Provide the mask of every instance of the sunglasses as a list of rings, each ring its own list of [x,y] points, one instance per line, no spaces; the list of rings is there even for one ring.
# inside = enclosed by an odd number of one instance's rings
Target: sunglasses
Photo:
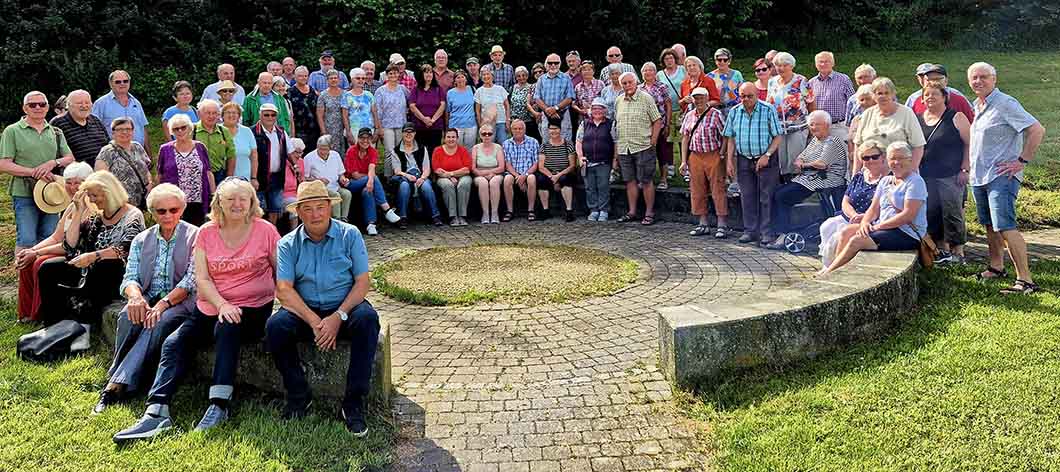
[[[761,67],[763,68],[757,68],[753,70],[757,73],[768,72],[770,68],[766,67]]]
[[[46,102],[30,102],[25,104],[30,108],[46,108],[50,105]]]
[[[266,112],[261,114],[262,117],[273,117],[277,116],[277,114],[272,112]]]
[[[718,62],[730,62],[730,58],[721,57],[719,58],[715,58],[715,61]]]
[[[545,63],[548,65],[560,65],[560,62],[558,61],[549,61]]]
[[[154,211],[157,215],[161,216],[166,214],[167,213],[175,215],[176,214],[180,211],[180,208],[155,208]]]
[[[607,57],[620,57],[623,55],[621,54],[607,54]]]
[[[81,289],[85,286],[88,272],[88,267],[81,269],[79,281],[78,280],[77,284],[72,286],[61,283],[57,283],[58,287],[69,289]]]
[[[757,94],[740,94],[739,97],[742,98],[757,98]]]
[[[235,90],[229,90],[225,89],[227,90],[219,90],[218,93],[223,94],[231,94],[235,93]]]
[[[128,79],[123,79],[119,80],[114,80],[113,83],[116,84],[126,84],[130,83],[130,80]]]
[[[245,177],[241,176],[236,176],[232,175],[234,176],[229,176],[225,178],[221,181],[221,184],[232,181],[239,181],[248,182],[249,184],[249,179]]]
[[[878,160],[882,158],[882,154],[873,154],[869,155],[863,155],[862,158],[863,161],[871,161]]]
[[[567,53],[566,56],[579,56],[580,58],[580,53],[576,50],[572,50]]]
[[[491,132],[483,132],[485,133],[480,133],[481,136],[486,137],[491,137],[495,134]]]
[[[171,131],[175,131],[174,132],[187,130],[189,128],[186,126],[179,126],[171,128]]]

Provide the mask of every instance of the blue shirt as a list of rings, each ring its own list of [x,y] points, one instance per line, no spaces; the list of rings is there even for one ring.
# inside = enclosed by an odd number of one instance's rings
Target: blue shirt
[[[553,77],[546,73],[540,77],[535,87],[534,95],[534,99],[541,99],[548,106],[552,107],[556,106],[562,101],[567,98],[573,100],[575,96],[573,84],[569,76],[564,73],[558,73]]]
[[[782,130],[777,114],[772,106],[759,100],[756,104],[752,113],[748,114],[742,104],[732,107],[726,118],[723,136],[735,138],[736,154],[750,158],[760,156],[766,152],[773,138],[781,134]]]
[[[540,146],[538,142],[535,138],[525,135],[521,144],[515,142],[513,137],[504,141],[503,146],[505,159],[509,162],[514,170],[521,174],[526,174],[530,167],[538,161]]]
[[[144,141],[145,131],[148,121],[140,103],[132,94],[128,94],[128,106],[122,106],[114,96],[113,91],[96,100],[92,108],[91,114],[101,120],[107,133],[108,137],[111,137],[111,124],[114,119],[121,117],[127,117],[133,120],[134,126],[134,131],[133,140],[143,145]]]
[[[446,107],[449,112],[449,126],[457,129],[476,128],[476,119],[474,107],[475,102],[474,97],[474,93],[471,87],[467,87],[464,92],[461,92],[455,87],[448,90],[446,96]]]
[[[880,214],[876,223],[885,221],[902,212],[907,201],[918,200],[922,203],[912,223],[916,228],[915,232],[912,225],[908,224],[899,227],[902,232],[917,240],[921,239],[927,231],[926,201],[928,197],[928,192],[925,181],[918,173],[912,173],[900,184],[896,185],[895,177],[891,175],[883,177],[878,184],[874,198],[880,200]]]
[[[1000,175],[997,169],[997,164],[1017,160],[1021,154],[1024,142],[1023,131],[1038,121],[1024,109],[1016,99],[995,88],[984,100],[976,99],[972,104],[976,114],[971,126],[969,152],[971,168],[969,184],[973,186],[987,185]],[[1014,176],[1019,180],[1023,181],[1023,170]]]
[[[203,90],[202,97],[203,100],[210,99],[221,102],[220,96],[217,91],[222,83],[222,80],[209,85]],[[236,90],[231,99],[234,102],[242,106],[246,95],[244,88],[240,84],[235,83]]]
[[[193,125],[200,121],[195,108],[191,107],[188,111],[181,110],[174,105],[165,110],[162,116],[162,120],[168,122],[174,115],[181,114],[188,116]],[[174,140],[174,136],[171,133],[170,140]]]
[[[320,69],[311,73],[308,79],[308,85],[318,92],[322,92],[328,88],[326,73]],[[349,89],[349,80],[346,75],[336,69],[339,73],[340,81],[339,85],[341,89],[345,90]]]
[[[162,238],[161,231],[157,231],[158,255],[155,261],[141,261],[143,245],[140,239],[134,239],[131,245],[127,260],[126,270],[119,288],[119,294],[124,297],[127,286],[134,285],[141,289],[143,295],[147,300],[163,296],[173,290],[173,281],[169,279],[169,264],[172,260],[171,252],[176,243],[175,234],[167,241]],[[190,294],[196,292],[196,286],[194,268],[194,263],[189,263],[182,279],[175,286],[184,289]],[[149,292],[145,292],[139,280],[140,271],[139,267],[141,263],[150,263],[154,265],[152,272],[152,282]]]
[[[350,292],[357,276],[368,272],[369,268],[367,251],[362,235],[355,226],[333,219],[323,240],[316,242],[309,238],[302,225],[279,240],[277,252],[277,279],[294,283],[295,289],[309,307],[325,311],[336,309]]]
[[[235,138],[236,158],[235,175],[249,179],[251,178],[251,170],[250,155],[252,151],[256,151],[257,147],[256,141],[252,131],[249,127],[239,124]]]

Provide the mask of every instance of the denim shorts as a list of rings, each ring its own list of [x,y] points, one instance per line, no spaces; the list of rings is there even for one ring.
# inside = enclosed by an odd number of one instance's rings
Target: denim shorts
[[[278,214],[284,212],[283,186],[276,183],[279,178],[278,172],[270,175],[270,183],[266,189],[259,190],[258,195],[261,208],[266,213],[274,213]]]
[[[999,176],[986,185],[972,187],[973,195],[976,205],[977,217],[981,225],[992,227],[994,231],[1000,232],[1017,229],[1015,203],[1021,184],[1019,179],[1007,176]]]

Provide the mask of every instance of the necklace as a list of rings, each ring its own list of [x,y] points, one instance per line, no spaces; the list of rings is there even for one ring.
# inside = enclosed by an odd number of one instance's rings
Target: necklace
[[[103,215],[105,220],[111,220],[123,209],[120,207],[110,215],[108,216],[104,211]]]

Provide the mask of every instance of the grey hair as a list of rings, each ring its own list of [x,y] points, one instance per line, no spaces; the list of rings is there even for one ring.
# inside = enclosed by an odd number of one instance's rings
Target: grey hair
[[[888,145],[886,149],[886,154],[889,156],[894,155],[899,157],[910,158],[912,157],[912,150],[910,146],[907,142],[903,141],[895,141]]]
[[[826,124],[830,125],[832,121],[831,115],[826,111],[822,109],[818,109],[808,114],[807,118],[807,122],[810,123],[814,122],[816,120],[822,120]]]
[[[643,72],[645,69],[649,69],[657,71],[657,67],[654,62],[648,61],[643,64],[640,70]]]
[[[268,67],[278,66],[282,67],[282,65],[280,62],[274,61],[269,61],[266,66],[266,69],[270,68]]]
[[[519,66],[515,68],[514,73],[514,74],[518,74],[519,72],[523,72],[529,75],[529,73],[528,69],[524,66]]]
[[[871,85],[873,92],[882,87],[890,91],[892,94],[897,95],[897,90],[895,85],[891,79],[887,77],[879,77],[874,79]]]
[[[300,138],[290,138],[289,143],[291,147],[294,151],[304,151],[306,147],[304,141]]]
[[[863,63],[856,68],[854,72],[856,76],[863,72],[867,72],[871,74],[871,76],[875,78],[877,76],[877,72],[875,68],[871,65],[866,63]]]
[[[373,61],[369,60],[366,60],[362,62],[360,66],[363,68],[367,65],[376,66],[376,65]]]
[[[131,125],[135,128],[135,124],[130,117],[122,116],[123,117],[118,117],[112,120],[110,127],[112,131],[118,126],[126,123]],[[176,115],[177,116],[186,116],[181,114]]]
[[[702,70],[705,68],[704,64],[702,60],[696,56],[687,56],[685,60],[686,63],[690,61],[696,63],[698,67]]]
[[[790,65],[794,67],[796,63],[794,56],[787,52],[777,52],[772,61],[775,64],[786,64]]]
[[[332,136],[329,134],[324,134],[318,138],[317,143],[317,147],[325,146],[331,148],[332,144]]]
[[[873,97],[873,88],[871,84],[865,84],[860,86],[859,86],[855,93],[855,98],[859,98],[863,96],[868,96]]]
[[[351,69],[349,73],[350,78],[352,78],[356,75],[362,75],[362,77],[366,73],[364,69],[360,67],[356,67],[356,68]]]
[[[63,170],[63,179],[69,179],[78,178],[83,180],[89,176],[93,172],[93,168],[85,162],[73,162]]]
[[[168,124],[171,130],[176,127],[182,124],[190,128],[192,125],[190,118],[184,114],[176,114],[168,120]]]
[[[448,58],[449,54],[443,49],[439,49],[434,52],[434,56],[437,56],[440,52]]]
[[[274,86],[278,83],[282,82],[286,85],[287,84],[287,80],[282,76],[274,76],[273,81],[273,86]]]
[[[156,208],[155,204],[166,198],[177,198],[181,203],[182,207],[187,205],[185,192],[175,185],[170,183],[163,183],[154,187],[148,194],[146,198],[146,203],[147,207],[152,209]]]
[[[630,77],[636,82],[638,81],[637,75],[635,73],[626,71],[628,72],[626,72],[622,73],[619,78],[619,82],[621,83],[627,76]]]
[[[45,98],[45,102],[48,103],[48,99],[46,95],[42,92],[38,91],[31,91],[24,96],[23,101],[23,105],[25,105],[29,103],[29,99],[34,96],[41,96]]]
[[[82,94],[86,95],[89,99],[91,102],[91,94],[87,91],[82,89],[78,89],[68,93],[66,97],[68,102],[76,95]]]
[[[112,72],[108,75],[108,83],[113,83],[115,76],[120,73],[124,73],[127,76],[131,78],[131,76],[127,71],[119,69]]]
[[[332,75],[339,76],[341,74],[338,70],[334,69],[329,69],[325,75],[326,78],[330,78]]]
[[[985,70],[992,76],[996,77],[997,73],[996,68],[990,64],[985,62],[977,62],[970,65],[966,73],[970,76],[974,71],[979,70]]]
[[[198,103],[196,107],[198,111],[204,111],[207,107],[212,106],[216,108],[220,113],[221,109],[221,106],[219,102],[215,100],[211,99],[203,99]]]
[[[217,71],[218,75],[221,71],[227,67],[231,67],[234,71],[234,67],[232,64],[224,63],[223,63],[218,65],[216,73]]]
[[[301,66],[297,66],[294,71],[296,74],[302,71],[306,72],[308,75],[309,71],[308,68],[306,66],[302,65],[299,65]]]

